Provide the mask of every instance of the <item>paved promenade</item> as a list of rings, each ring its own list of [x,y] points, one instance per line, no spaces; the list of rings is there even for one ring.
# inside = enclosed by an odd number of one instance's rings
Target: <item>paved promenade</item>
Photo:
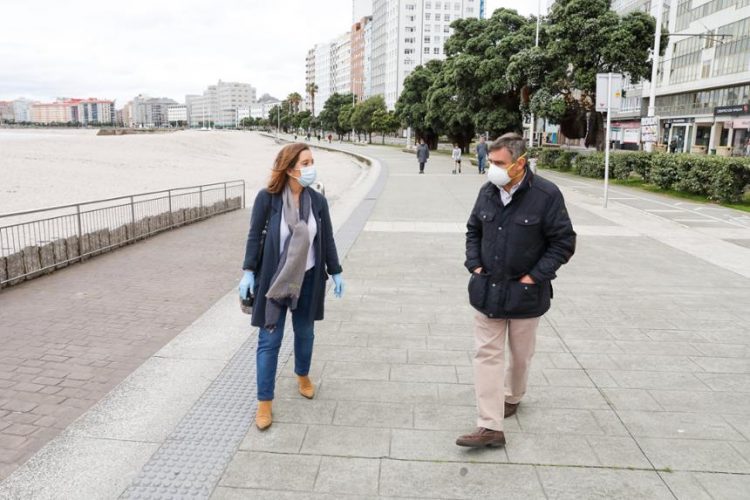
[[[609,208],[602,209],[600,182],[542,171],[562,187],[579,240],[577,254],[558,274],[552,308],[541,323],[528,394],[515,416],[507,420],[505,449],[469,450],[454,446],[456,436],[474,428],[475,412],[472,378],[472,310],[466,298],[467,273],[463,266],[464,224],[483,179],[469,167],[462,176],[450,175],[450,158],[433,155],[422,176],[413,157],[393,148],[332,145],[378,159],[369,180],[363,180],[334,207],[334,223],[339,229],[347,291],[342,300],[329,297],[325,321],[317,324],[312,376],[319,389],[311,402],[297,395],[288,341],[284,348],[272,428],[262,433],[253,428],[254,334],[239,311],[233,285],[212,307],[0,485],[1,498],[183,498],[189,495],[219,499],[278,498],[623,498],[747,499],[750,485],[750,221],[743,213],[682,202],[622,187],[613,187]],[[154,290],[165,299],[172,291]]]

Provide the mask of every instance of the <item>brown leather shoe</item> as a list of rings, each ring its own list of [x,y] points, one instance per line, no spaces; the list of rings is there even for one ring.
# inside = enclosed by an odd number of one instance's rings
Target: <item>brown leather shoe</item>
[[[479,427],[474,433],[461,436],[456,440],[456,445],[461,446],[477,448],[488,447],[503,447],[506,442],[503,432]]]
[[[505,402],[504,405],[504,418],[508,418],[514,415],[517,411],[518,407],[520,403],[513,404]]]

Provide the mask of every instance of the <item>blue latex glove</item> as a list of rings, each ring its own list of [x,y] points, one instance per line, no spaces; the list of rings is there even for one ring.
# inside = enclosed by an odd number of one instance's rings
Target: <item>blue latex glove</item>
[[[335,286],[334,289],[334,293],[336,297],[341,298],[343,294],[344,290],[344,284],[343,279],[340,273],[332,275],[332,278]]]
[[[247,297],[248,291],[252,291],[254,289],[255,279],[254,273],[251,271],[245,270],[242,278],[239,285],[239,290],[240,298],[243,299]]]

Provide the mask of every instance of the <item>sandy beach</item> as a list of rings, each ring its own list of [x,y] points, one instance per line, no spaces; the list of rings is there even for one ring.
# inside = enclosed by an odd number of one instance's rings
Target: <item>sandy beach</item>
[[[253,132],[227,131],[185,131],[153,135],[97,136],[95,130],[22,130],[0,129],[0,214],[186,186],[245,179],[249,197],[265,184],[275,156],[280,147],[271,140]],[[338,195],[356,180],[361,171],[348,156],[315,150],[318,178],[324,182],[329,200],[334,204]]]

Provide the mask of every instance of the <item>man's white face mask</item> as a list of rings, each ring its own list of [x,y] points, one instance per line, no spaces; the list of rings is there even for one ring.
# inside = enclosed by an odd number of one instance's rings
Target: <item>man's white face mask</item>
[[[490,161],[490,165],[487,172],[488,180],[498,187],[506,186],[514,178],[509,173],[517,164],[520,159],[525,157],[525,153],[507,168],[501,167]]]

